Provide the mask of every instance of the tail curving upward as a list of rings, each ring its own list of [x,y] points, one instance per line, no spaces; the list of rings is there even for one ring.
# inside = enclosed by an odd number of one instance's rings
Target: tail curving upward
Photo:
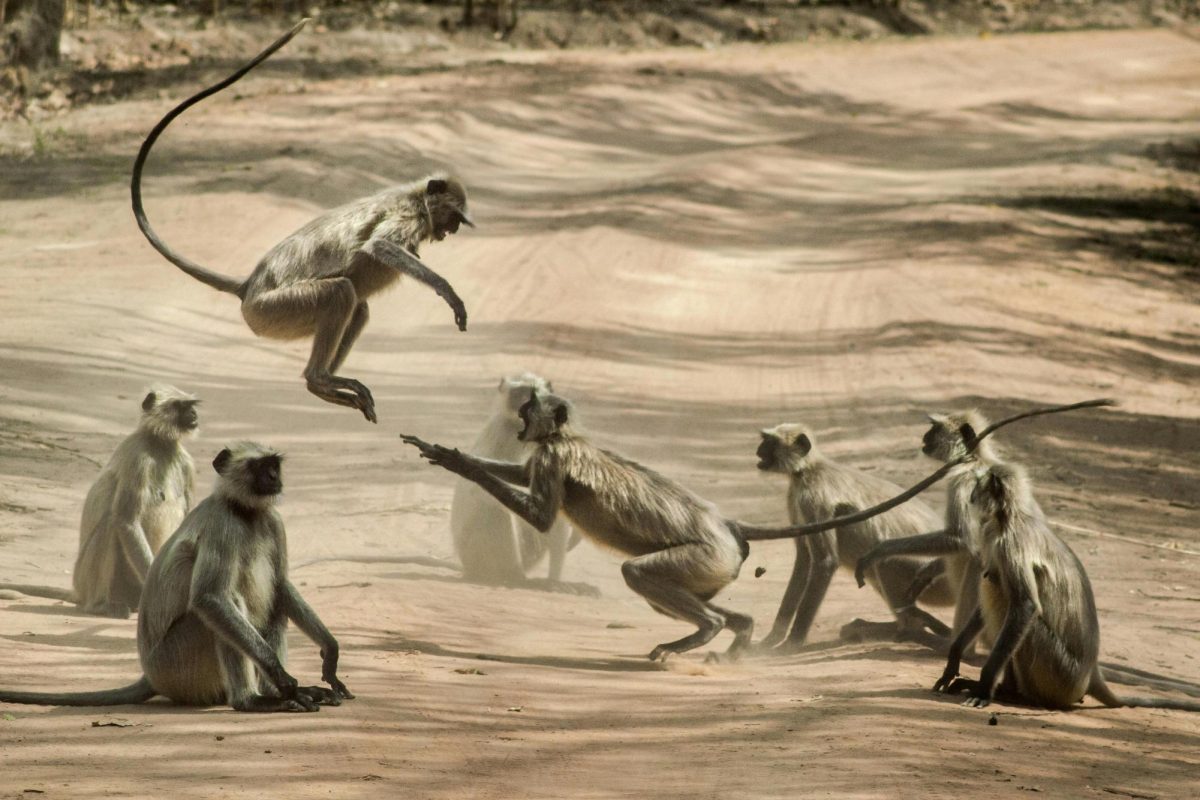
[[[191,106],[233,84],[290,41],[309,21],[306,17],[249,62],[226,78],[187,99],[168,112],[148,134],[139,151],[133,167],[131,183],[132,206],[138,226],[152,246],[168,260],[190,276],[211,287],[240,297],[243,283],[230,277],[213,272],[174,252],[155,232],[146,217],[141,194],[141,178],[144,165],[152,147],[162,133],[174,119]]]
[[[140,704],[146,702],[157,694],[144,676],[132,684],[121,688],[90,692],[62,693],[22,692],[0,690],[0,702],[28,704],[88,707]]]

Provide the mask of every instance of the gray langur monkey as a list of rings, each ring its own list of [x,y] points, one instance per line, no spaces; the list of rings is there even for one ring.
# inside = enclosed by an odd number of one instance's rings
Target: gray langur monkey
[[[837,527],[841,520],[788,528],[763,528],[723,518],[715,506],[657,472],[594,445],[574,429],[572,405],[557,395],[534,393],[518,412],[523,425],[517,437],[536,446],[525,464],[479,458],[402,434],[403,441],[416,447],[425,459],[477,484],[543,534],[548,531],[561,511],[583,535],[628,556],[621,569],[627,585],[660,613],[696,625],[696,633],[655,647],[648,657],[655,661],[705,645],[727,626],[736,634],[727,654],[734,657],[749,645],[753,629],[752,617],[714,605],[710,600],[736,578],[754,540],[792,538]],[[527,493],[507,484],[528,487]]]
[[[853,570],[858,559],[879,543],[930,531],[939,523],[937,514],[918,499],[898,508],[855,525],[797,539],[793,570],[771,632],[755,646],[759,648],[775,647],[786,652],[803,645],[838,566]],[[840,516],[870,507],[901,492],[900,487],[883,479],[835,462],[820,451],[811,432],[802,425],[784,424],[761,431],[761,442],[757,451],[759,470],[787,475],[789,479],[787,501],[790,521],[797,524]],[[919,572],[929,566],[929,560],[904,557],[873,565],[864,575],[888,605],[897,620],[890,623],[851,622],[842,629],[842,638],[921,638],[926,628],[943,638],[951,632],[948,627],[915,605],[916,600],[933,605],[952,605],[957,597],[957,582],[962,576],[949,569],[927,584],[917,597],[910,599],[907,594]]]
[[[133,210],[140,229],[154,248],[185,273],[207,285],[238,297],[244,319],[255,335],[286,340],[313,337],[312,351],[303,374],[309,391],[327,402],[357,409],[371,422],[378,421],[372,394],[362,382],[336,374],[369,320],[368,298],[405,275],[427,285],[451,306],[458,329],[466,331],[466,308],[449,283],[417,258],[418,246],[425,241],[440,241],[459,230],[461,224],[475,226],[468,212],[466,191],[459,179],[437,173],[325,212],[276,245],[262,258],[250,276],[241,281],[211,271],[174,252],[151,228],[142,204],[140,176],[154,142],[176,116],[199,101],[231,85],[289,41],[305,25],[303,21],[235,73],[177,105],[152,130],[143,143],[134,164],[131,183]]]
[[[978,603],[979,580],[981,569],[978,558],[978,538],[970,506],[970,498],[980,473],[1002,462],[989,439],[977,440],[977,434],[988,427],[988,422],[977,410],[948,414],[929,414],[931,426],[923,437],[922,452],[929,457],[947,464],[957,462],[950,471],[947,487],[945,519],[942,529],[880,543],[859,559],[855,567],[855,576],[860,587],[864,586],[866,574],[880,563],[896,557],[937,556],[954,588],[957,598],[953,628],[954,636],[961,632]],[[936,577],[935,567],[924,571],[914,582],[908,593],[909,598],[920,595],[928,581]],[[931,644],[944,651],[949,645],[951,637]],[[973,641],[968,648],[968,655],[974,651]]]
[[[285,528],[273,504],[283,488],[280,453],[249,441],[224,448],[212,462],[219,477],[212,493],[189,514],[155,559],[146,583],[139,612],[137,642],[143,676],[127,687],[95,692],[59,693],[0,691],[0,702],[78,706],[104,706],[142,703],[160,694],[179,704],[202,706],[227,704],[240,711],[317,711],[320,705],[337,705],[353,696],[337,676],[339,644],[289,580]],[[322,679],[332,687],[302,687],[286,670],[286,631],[289,619],[322,649]]]
[[[934,691],[950,693],[967,692],[966,706],[983,707],[998,699],[1056,709],[1070,709],[1087,694],[1108,707],[1130,706],[1200,711],[1200,703],[1158,698],[1118,697],[1107,687],[1098,659],[1101,634],[1093,592],[1084,567],[1065,542],[1051,531],[1022,468],[1011,464],[995,464],[980,474],[969,501],[980,524],[980,559],[984,569],[980,590],[980,604],[952,645],[943,676],[935,683]],[[957,677],[964,646],[983,630],[990,634],[995,643],[977,681]]]
[[[155,386],[141,402],[142,415],[138,428],[122,441],[86,495],[80,526],[79,550],[73,573],[73,591],[14,584],[0,584],[0,588],[76,603],[85,613],[126,619],[138,605],[154,556],[187,514],[194,490],[195,470],[193,461],[182,442],[199,431],[198,398],[168,385]]]
[[[899,494],[868,509],[827,520],[782,528],[761,527],[721,517],[715,506],[654,471],[595,446],[573,429],[571,404],[558,396],[534,394],[519,412],[524,426],[518,438],[536,443],[536,449],[524,464],[481,459],[404,434],[400,439],[418,448],[423,458],[476,483],[540,531],[546,532],[560,511],[585,535],[631,557],[621,568],[628,585],[660,613],[695,624],[698,630],[687,637],[655,647],[649,657],[654,660],[703,646],[727,626],[736,633],[727,655],[738,655],[749,643],[754,625],[751,617],[715,606],[710,599],[737,577],[751,541],[796,538],[856,524],[901,505],[941,479],[958,463],[954,460]],[[998,428],[1029,417],[1077,409],[1113,405],[1109,399],[1027,411],[1001,421],[980,432],[969,451]],[[525,493],[507,484],[529,488]]]
[[[463,575],[467,580],[505,585],[583,591],[584,584],[566,584],[561,581],[566,553],[579,543],[580,537],[565,519],[556,520],[547,534],[541,534],[469,480],[456,482],[450,513],[450,520],[454,549],[462,565]],[[521,427],[518,411],[534,393],[544,395],[553,391],[550,382],[530,371],[502,378],[497,388],[494,411],[470,450],[471,454],[485,458],[513,462],[526,460],[535,446],[518,438]],[[549,573],[546,581],[531,580],[526,575],[549,554]]]

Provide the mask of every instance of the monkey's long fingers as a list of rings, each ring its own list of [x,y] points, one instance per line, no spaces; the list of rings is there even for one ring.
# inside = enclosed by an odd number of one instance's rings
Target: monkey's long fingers
[[[865,558],[860,558],[856,563],[854,575],[856,581],[859,588],[863,588],[866,584],[865,577],[865,571],[867,566],[867,562]]]
[[[340,706],[341,702],[341,697],[337,691],[319,686],[309,686],[300,688],[300,693],[318,705]]]
[[[340,679],[333,677],[328,681],[335,692],[343,699],[355,699],[355,695],[350,691]]]

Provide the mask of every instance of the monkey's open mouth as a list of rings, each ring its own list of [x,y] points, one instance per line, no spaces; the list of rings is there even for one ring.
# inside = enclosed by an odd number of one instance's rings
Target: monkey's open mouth
[[[757,463],[757,469],[766,471],[773,467],[774,463],[773,459],[769,459],[766,457],[760,457]]]

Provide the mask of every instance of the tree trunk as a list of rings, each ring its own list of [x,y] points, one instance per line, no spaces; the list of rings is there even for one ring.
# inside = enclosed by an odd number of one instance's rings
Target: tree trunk
[[[59,43],[65,16],[65,0],[7,0],[5,20],[0,31],[0,66],[10,65],[34,70],[56,63],[59,57]]]

